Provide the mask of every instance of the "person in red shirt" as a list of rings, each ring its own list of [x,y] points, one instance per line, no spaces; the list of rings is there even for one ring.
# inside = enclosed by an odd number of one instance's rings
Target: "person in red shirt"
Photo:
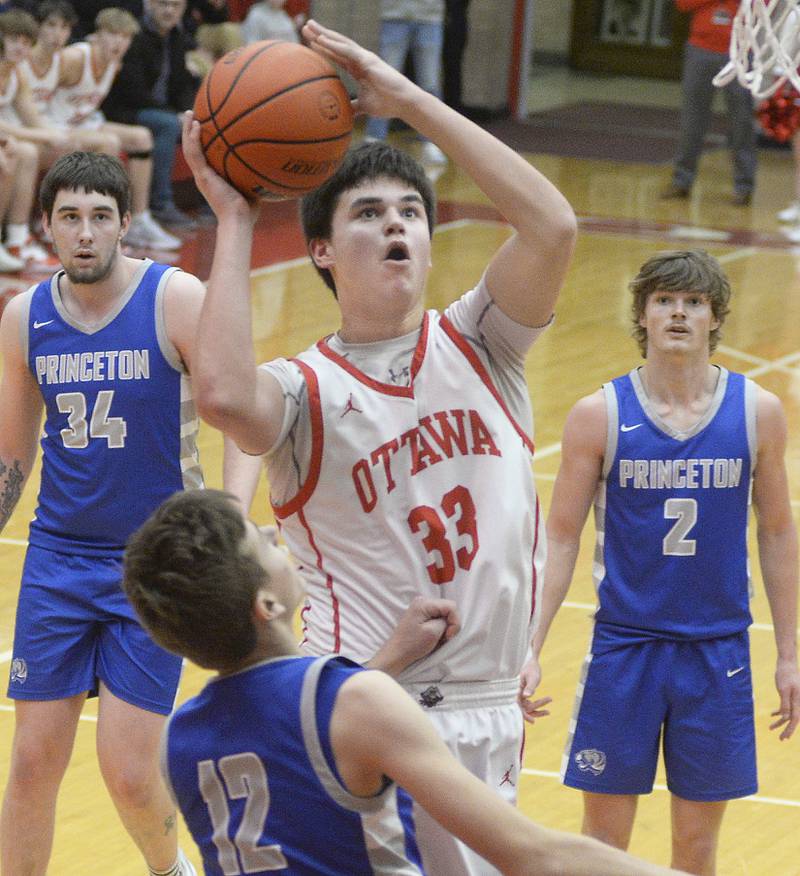
[[[690,33],[685,49],[682,79],[682,99],[680,139],[670,184],[663,192],[664,198],[688,198],[694,181],[705,135],[711,120],[711,108],[715,90],[713,78],[727,62],[733,19],[739,5],[738,0],[675,0],[676,9],[691,14]],[[729,143],[733,165],[733,204],[746,207],[751,201],[756,171],[756,140],[753,122],[752,94],[734,79],[723,88],[729,119]]]

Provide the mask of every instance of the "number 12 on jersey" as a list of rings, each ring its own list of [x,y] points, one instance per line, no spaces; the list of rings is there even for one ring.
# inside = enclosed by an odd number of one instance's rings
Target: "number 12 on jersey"
[[[270,801],[266,769],[261,759],[253,751],[222,757],[216,764],[211,760],[200,761],[197,766],[200,793],[206,803],[213,830],[212,840],[217,849],[219,865],[225,876],[240,876],[244,874],[287,869],[288,864],[278,844],[258,845],[266,822]],[[228,800],[245,799],[245,804],[241,820],[233,840],[229,837],[230,817]]]

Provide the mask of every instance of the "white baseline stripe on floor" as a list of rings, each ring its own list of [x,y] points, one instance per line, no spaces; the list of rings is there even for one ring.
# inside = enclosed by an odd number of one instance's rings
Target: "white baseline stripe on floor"
[[[755,795],[744,797],[736,800],[746,800],[757,803],[793,807],[800,807],[800,800],[796,800]],[[529,768],[522,768],[520,772],[524,775],[529,775],[538,777],[560,779],[560,775],[558,772],[533,769]],[[669,791],[665,785],[654,784],[654,790],[661,791]]]

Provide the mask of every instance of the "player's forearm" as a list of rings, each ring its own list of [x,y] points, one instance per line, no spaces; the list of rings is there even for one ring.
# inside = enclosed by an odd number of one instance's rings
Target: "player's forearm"
[[[579,540],[559,541],[549,537],[548,542],[548,557],[544,573],[544,581],[542,595],[542,606],[538,624],[532,640],[532,653],[538,659],[553,620],[568,592],[574,571],[580,544]]]
[[[549,180],[512,149],[468,119],[448,107],[432,95],[417,89],[404,114],[404,120],[443,149],[453,161],[466,171],[509,223],[523,236],[528,236],[538,247],[561,246],[574,239],[576,232],[575,216],[569,203]]]
[[[12,453],[0,454],[0,532],[4,529],[18,502],[30,471],[30,464],[26,465],[24,461]]]
[[[224,439],[223,460],[223,489],[234,495],[241,505],[245,515],[249,515],[250,510],[257,487],[263,463],[262,457],[246,454],[239,449],[231,438],[226,435]]]
[[[521,876],[528,874],[539,876],[562,876],[567,873],[571,876],[659,876],[679,872],[640,859],[591,838],[543,828],[529,838],[530,853],[526,855],[522,851],[520,859],[525,861],[525,865],[521,867],[512,864],[502,872]]]
[[[797,661],[798,561],[798,548],[796,532],[791,519],[783,531],[773,532],[759,531],[758,536],[760,566],[772,617],[777,651],[779,659]]]
[[[193,375],[198,410],[203,418],[219,428],[224,429],[230,417],[253,409],[256,386],[256,365],[253,347],[250,299],[249,271],[253,221],[249,215],[236,212],[219,217],[212,271],[207,284],[207,291],[199,319]]]

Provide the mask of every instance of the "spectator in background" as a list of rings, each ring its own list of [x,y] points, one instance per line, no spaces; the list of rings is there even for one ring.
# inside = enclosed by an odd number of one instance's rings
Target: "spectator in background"
[[[728,61],[732,23],[740,0],[674,0],[677,10],[691,14],[689,38],[685,48],[682,82],[682,99],[680,141],[670,184],[662,193],[663,198],[688,198],[694,181],[705,135],[712,117],[712,103],[715,92],[713,78]],[[734,79],[723,88],[729,119],[729,143],[734,169],[734,183],[733,204],[746,207],[751,202],[756,170],[756,138],[753,121],[753,107],[751,93]]]
[[[460,112],[463,112],[462,91],[462,62],[468,39],[468,11],[470,0],[445,0],[445,12],[442,57],[442,83],[443,99],[445,103]]]
[[[285,10],[286,0],[262,0],[251,6],[241,27],[244,40],[247,45],[262,40],[279,40],[298,43],[299,39],[298,29],[304,22],[306,16],[298,15],[294,20]]]
[[[181,128],[179,114],[192,106],[199,83],[186,66],[186,52],[193,46],[181,27],[187,0],[145,0],[145,10],[141,30],[133,39],[123,61],[122,67],[102,107],[108,119],[115,122],[143,125],[151,130],[154,141],[150,209],[153,216],[161,223],[180,228],[194,228],[195,221],[176,207],[173,196],[172,179],[177,143]]]
[[[6,228],[5,245],[12,257],[25,263],[26,269],[51,272],[59,266],[58,260],[33,237],[30,228],[37,170],[44,170],[61,154],[71,148],[69,135],[45,124],[37,110],[25,75],[17,68],[30,54],[37,37],[38,25],[34,18],[22,10],[14,9],[0,14],[0,137],[8,139],[16,156],[18,168],[13,178],[14,189]],[[19,167],[33,167],[32,177],[20,173]]]
[[[105,8],[111,5],[124,9],[129,12],[139,21],[143,15],[143,0],[114,0],[110,2],[106,0],[71,0],[79,19],[72,30],[72,41],[75,42],[83,40],[94,31],[95,23],[98,14]]]
[[[6,222],[12,223],[22,221],[27,222],[30,215],[37,174],[38,160],[35,148],[30,145],[30,151],[25,154],[21,161],[16,142],[12,137],[0,135],[0,227]],[[22,259],[13,255],[0,242],[0,273],[15,272],[21,270],[26,265]],[[19,197],[13,197],[18,187],[22,187],[22,194],[31,193],[26,202]]]
[[[195,41],[196,47],[187,56],[187,65],[193,74],[199,78],[204,77],[216,60],[228,52],[241,46],[243,42],[240,25],[236,22],[230,21],[230,12],[226,0],[189,0],[183,23],[185,33]]]
[[[414,74],[417,84],[426,91],[438,97],[441,93],[440,84],[444,13],[444,0],[381,0],[381,23],[379,55],[395,69],[402,71],[408,54],[412,53],[414,65]],[[384,140],[388,132],[389,119],[373,117],[367,121],[366,136],[367,140]],[[430,164],[445,164],[447,159],[443,152],[432,141],[424,140],[421,151],[422,162]]]
[[[133,37],[140,29],[138,22],[128,11],[117,7],[104,8],[97,16],[96,29],[89,42],[80,42],[64,48],[72,21],[69,17],[70,5],[62,0],[45,0],[40,9],[43,18],[37,43],[25,69],[34,93],[50,97],[43,101],[40,112],[47,123],[70,133],[75,148],[118,156],[124,151],[127,158],[127,169],[131,185],[131,220],[123,242],[129,246],[167,250],[179,248],[182,240],[165,232],[151,215],[148,207],[153,169],[153,137],[148,127],[108,122],[99,107],[111,86]],[[36,60],[42,65],[36,70]]]

